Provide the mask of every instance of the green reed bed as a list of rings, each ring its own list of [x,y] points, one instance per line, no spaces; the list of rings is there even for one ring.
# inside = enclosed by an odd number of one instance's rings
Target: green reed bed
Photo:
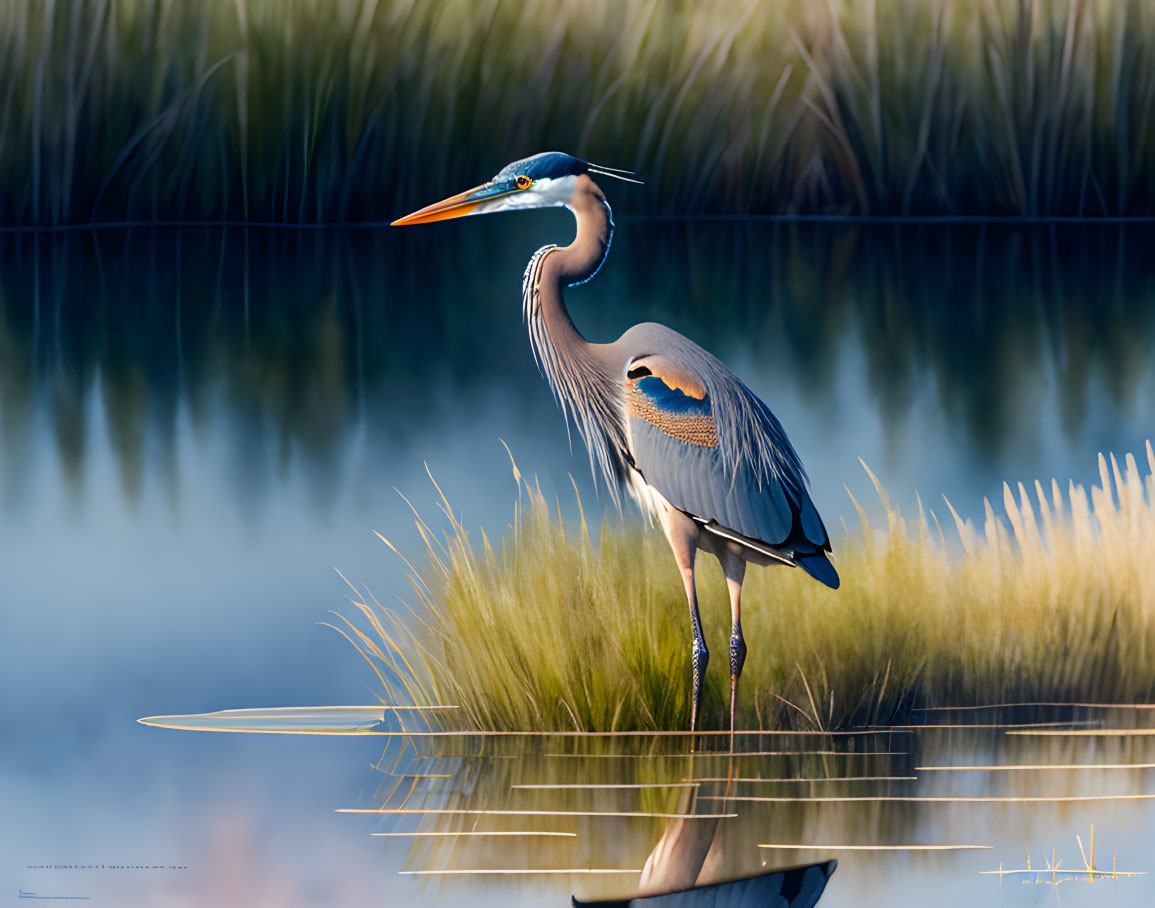
[[[1151,214],[1155,163],[1155,7],[1142,0],[888,0],[764,3],[729,0],[487,0],[204,0],[198,4],[152,0],[13,0],[0,7],[0,224],[48,224],[122,218],[244,218],[292,223],[387,217],[476,182],[515,157],[553,147],[640,172],[648,185],[620,195],[629,211],[672,212],[1114,216]]]
[[[855,501],[861,525],[835,541],[842,588],[832,592],[794,569],[753,569],[748,576],[742,617],[750,652],[742,682],[743,725],[830,729],[892,719],[914,706],[1023,701],[1147,701],[1155,685],[1155,455],[1148,443],[1145,475],[1129,453],[1122,463],[1100,457],[1100,484],[1091,488],[1056,482],[1003,488],[1001,517],[987,501],[983,527],[961,520],[948,503],[905,518],[871,474],[886,522],[877,527]],[[594,538],[578,503],[572,527],[540,491],[517,475],[521,492],[510,531],[500,543],[467,532],[443,497],[449,530],[436,532],[418,516],[428,566],[412,570],[413,610],[401,617],[354,587],[355,621],[336,622],[380,675],[383,699],[457,705],[460,717],[474,728],[526,730],[685,729],[690,711],[689,618],[680,579],[660,531],[607,520]],[[720,571],[712,558],[702,557],[698,583],[711,662],[705,697],[706,727],[719,727],[727,716],[729,608]]]

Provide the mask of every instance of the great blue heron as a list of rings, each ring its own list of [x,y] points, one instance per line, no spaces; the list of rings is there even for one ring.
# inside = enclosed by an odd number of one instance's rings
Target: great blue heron
[[[589,343],[574,326],[563,300],[563,288],[591,280],[606,260],[613,232],[612,210],[591,175],[629,180],[628,172],[594,165],[566,154],[551,151],[511,163],[486,183],[394,221],[395,226],[427,223],[459,216],[563,206],[575,215],[578,234],[569,246],[546,245],[533,254],[523,277],[523,310],[533,353],[564,414],[572,420],[587,446],[593,470],[599,468],[615,503],[621,487],[659,521],[682,574],[692,625],[693,700],[690,731],[695,730],[709,654],[701,630],[694,575],[697,548],[717,556],[726,578],[732,610],[730,719],[733,730],[738,683],[746,656],[740,616],[742,586],[747,562],[799,567],[827,586],[837,589],[840,579],[827,557],[829,537],[808,493],[804,469],[784,430],[769,408],[718,359],[679,333],[657,323],[636,324],[611,344]]]

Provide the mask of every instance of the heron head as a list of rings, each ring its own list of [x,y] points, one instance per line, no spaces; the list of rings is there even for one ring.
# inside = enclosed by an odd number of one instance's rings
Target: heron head
[[[627,176],[627,172],[593,165],[573,156],[558,152],[546,152],[510,163],[485,183],[414,212],[393,222],[392,226],[420,224],[468,215],[485,214],[503,211],[569,206],[579,185],[579,178],[594,173],[638,183]]]

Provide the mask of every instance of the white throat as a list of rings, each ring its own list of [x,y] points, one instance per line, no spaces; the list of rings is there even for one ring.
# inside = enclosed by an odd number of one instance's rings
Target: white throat
[[[557,178],[546,178],[535,181],[529,190],[514,192],[496,199],[487,205],[482,206],[473,213],[490,213],[503,211],[524,210],[548,207],[563,207],[568,205],[576,189],[577,177],[571,175]]]

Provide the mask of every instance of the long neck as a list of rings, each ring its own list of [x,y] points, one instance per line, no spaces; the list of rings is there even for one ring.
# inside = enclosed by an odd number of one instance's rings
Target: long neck
[[[577,221],[577,235],[571,244],[563,248],[548,246],[537,251],[527,267],[523,289],[524,312],[535,357],[566,417],[571,418],[590,451],[591,465],[599,466],[615,501],[623,468],[618,452],[624,449],[625,439],[618,414],[620,389],[604,358],[603,345],[590,344],[575,327],[563,302],[563,288],[589,280],[598,271],[608,254],[613,228],[610,210],[602,192],[588,176],[581,175],[570,204]]]
[[[588,175],[582,175],[577,178],[577,184],[570,203],[577,222],[577,235],[569,246],[559,249],[551,256],[548,268],[557,279],[559,288],[563,284],[573,285],[587,281],[597,272],[607,255],[612,238],[613,228],[609,205],[603,193]]]
[[[588,281],[597,273],[608,254],[613,231],[610,209],[605,196],[589,176],[580,175],[570,205],[577,221],[577,233],[573,243],[563,248],[556,248],[543,258],[539,279],[539,300],[540,314],[550,341],[556,346],[584,344],[585,340],[575,327],[565,306],[562,288]]]

